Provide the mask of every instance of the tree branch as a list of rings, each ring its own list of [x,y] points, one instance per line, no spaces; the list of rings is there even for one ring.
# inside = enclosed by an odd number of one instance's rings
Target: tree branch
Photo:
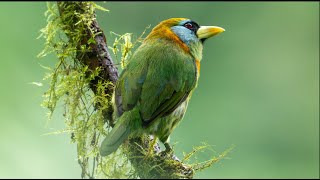
[[[75,61],[79,62],[93,70],[97,68],[102,68],[99,74],[95,79],[90,82],[90,89],[97,95],[102,95],[98,93],[97,87],[99,80],[103,83],[111,82],[115,84],[119,77],[117,68],[114,64],[107,47],[106,38],[96,19],[95,13],[91,14],[87,14],[87,10],[91,4],[84,2],[57,2],[61,20],[63,24],[65,32],[70,42],[74,39],[73,34],[78,32],[74,25],[81,20],[74,16],[67,16],[73,11],[85,15],[85,16],[90,15],[92,20],[90,25],[86,28],[77,47],[77,52]],[[142,137],[131,138],[124,143],[124,151],[129,158],[132,165],[140,178],[192,178],[194,173],[193,169],[179,161],[176,155],[166,156],[161,153],[159,144],[157,144],[153,147],[154,153],[150,158],[146,153],[152,144],[152,137],[146,135]],[[113,110],[111,105],[103,114],[106,123],[112,127],[115,126],[112,117]],[[111,99],[114,88],[111,84],[104,91],[107,96],[108,101],[111,102]],[[81,46],[89,46],[90,51],[81,51]],[[97,103],[96,108],[101,107]],[[93,38],[95,42],[91,42]]]

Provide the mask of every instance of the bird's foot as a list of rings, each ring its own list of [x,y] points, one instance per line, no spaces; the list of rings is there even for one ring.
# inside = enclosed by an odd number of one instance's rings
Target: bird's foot
[[[173,150],[171,146],[170,147],[169,143],[165,142],[167,143],[164,143],[164,145],[166,149],[159,154],[161,157],[172,158],[177,161],[179,161],[179,159],[173,154]]]

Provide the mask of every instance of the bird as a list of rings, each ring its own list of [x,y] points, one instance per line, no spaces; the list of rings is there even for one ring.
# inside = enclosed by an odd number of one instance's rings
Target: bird
[[[168,151],[172,150],[169,143],[170,135],[183,118],[187,109],[189,100],[198,84],[198,80],[200,75],[200,64],[202,57],[203,44],[207,39],[225,31],[224,28],[216,26],[201,26],[194,21],[188,18],[171,18],[162,21],[154,27],[133,54],[125,68],[123,70],[118,80],[115,84],[114,92],[112,98],[114,110],[113,116],[116,120],[115,125],[102,142],[99,150],[101,156],[107,156],[116,151],[119,147],[126,139],[144,134],[152,135],[160,140]]]

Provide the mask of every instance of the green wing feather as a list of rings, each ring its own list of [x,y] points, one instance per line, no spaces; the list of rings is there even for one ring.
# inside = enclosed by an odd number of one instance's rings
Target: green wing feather
[[[184,52],[179,48],[169,43],[165,44],[161,43],[155,41],[143,44],[134,55],[120,78],[118,85],[116,88],[116,97],[118,93],[118,107],[120,112],[127,111],[138,105],[139,107],[142,118],[146,123],[150,123],[154,119],[166,115],[174,110],[188,95],[190,91],[194,88],[196,81],[196,71],[194,61],[192,57]]]

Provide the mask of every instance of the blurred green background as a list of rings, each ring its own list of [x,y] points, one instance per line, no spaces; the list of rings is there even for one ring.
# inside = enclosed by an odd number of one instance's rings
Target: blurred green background
[[[153,28],[158,22],[171,17],[188,17],[203,25],[216,25],[227,29],[223,34],[206,41],[201,69],[201,75],[198,87],[193,96],[184,120],[171,136],[171,142],[176,143],[175,150],[181,159],[183,152],[188,152],[203,142],[213,145],[214,150],[219,154],[233,144],[237,147],[228,155],[229,158],[221,161],[210,168],[196,174],[195,178],[319,178],[319,2],[165,2],[109,2],[100,4],[111,11],[107,13],[98,12],[98,22],[107,35],[109,44],[113,41],[110,30],[120,34],[131,32],[137,37],[150,23]],[[40,29],[46,25],[44,14],[46,7],[46,2],[0,2],[0,20],[1,24],[0,37],[0,80],[1,84],[0,103],[0,178],[80,178],[80,169],[76,159],[76,146],[70,143],[70,138],[67,134],[42,136],[46,133],[62,129],[64,124],[59,108],[50,124],[46,125],[46,116],[47,110],[40,107],[41,97],[47,86],[37,87],[30,83],[41,81],[46,71],[39,64],[52,66],[57,59],[52,55],[43,59],[37,59],[36,55],[42,50],[44,39],[36,40]],[[210,153],[203,153],[199,158],[210,158]]]

